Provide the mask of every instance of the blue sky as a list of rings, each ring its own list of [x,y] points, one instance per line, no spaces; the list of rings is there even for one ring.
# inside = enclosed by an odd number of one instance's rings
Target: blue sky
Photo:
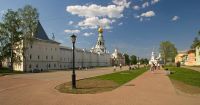
[[[27,4],[31,4],[33,7],[37,8],[40,15],[40,21],[49,37],[51,38],[53,32],[55,34],[56,40],[62,43],[66,46],[71,46],[71,42],[69,38],[72,33],[76,33],[78,37],[77,42],[77,47],[90,49],[92,47],[96,44],[97,36],[98,35],[96,27],[100,24],[104,29],[104,33],[105,43],[107,48],[109,52],[113,52],[116,47],[122,52],[136,55],[142,57],[149,57],[153,48],[158,50],[160,41],[168,40],[174,43],[179,50],[185,50],[189,48],[200,27],[200,0],[14,0],[1,0],[0,7],[0,16],[9,8],[15,10],[22,7]]]

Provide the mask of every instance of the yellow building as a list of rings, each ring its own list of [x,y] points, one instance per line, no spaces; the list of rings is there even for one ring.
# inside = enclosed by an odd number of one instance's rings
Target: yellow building
[[[187,52],[187,53],[185,65],[188,66],[192,66],[196,65],[196,57],[195,50],[190,50],[188,51]]]
[[[183,65],[184,65],[186,60],[187,54],[187,52],[185,51],[182,51],[178,52],[178,53],[175,58],[175,63],[180,62],[182,66]]]

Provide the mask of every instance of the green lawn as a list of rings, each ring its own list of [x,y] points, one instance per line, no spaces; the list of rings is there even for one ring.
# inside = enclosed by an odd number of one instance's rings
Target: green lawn
[[[77,80],[77,87],[76,89],[72,89],[71,86],[71,82],[64,83],[60,85],[57,86],[56,89],[63,93],[83,94],[91,94],[103,92],[108,91],[110,91],[119,87],[133,79],[137,77],[146,71],[148,70],[145,68],[141,68],[139,69],[128,71],[129,70],[118,72],[116,72],[109,74],[93,77],[79,80]]]
[[[200,87],[200,72],[189,69],[183,68],[172,67],[168,67],[169,70],[173,72],[173,74],[169,75],[170,79],[176,80],[184,83],[190,85]]]
[[[117,73],[108,74],[100,76],[94,77],[96,79],[106,80],[110,80],[115,82],[120,85],[121,85],[128,82],[129,81],[135,78],[145,72],[147,69],[143,68],[140,68],[140,69],[128,71],[116,72]]]

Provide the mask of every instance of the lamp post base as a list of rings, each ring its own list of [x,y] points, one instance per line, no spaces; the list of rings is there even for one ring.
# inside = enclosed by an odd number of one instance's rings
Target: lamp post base
[[[72,88],[75,89],[76,87],[76,75],[74,74],[72,74]]]

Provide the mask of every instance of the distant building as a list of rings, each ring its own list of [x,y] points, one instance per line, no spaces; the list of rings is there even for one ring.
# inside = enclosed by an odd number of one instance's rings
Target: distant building
[[[49,39],[40,22],[38,22],[37,32],[35,33],[33,43],[30,43],[26,52],[25,53],[26,59],[23,58],[22,53],[22,52],[17,54],[21,56],[20,58],[22,62],[17,64],[14,64],[14,70],[21,71],[28,70],[26,71],[41,70],[46,70],[53,69],[57,70],[62,69],[72,68],[72,47],[60,46],[60,43],[55,41],[55,36],[53,35],[52,39]],[[94,50],[90,51],[89,50],[76,48],[75,51],[75,67],[86,67],[105,66],[110,66],[111,64],[111,56],[106,50],[102,33],[103,33],[103,28],[99,29],[99,35],[97,43]],[[4,64],[8,67],[9,62],[8,61],[10,60],[6,60],[6,64]]]
[[[198,46],[196,46],[196,65],[200,65],[200,45]]]
[[[185,65],[189,66],[193,66],[196,65],[196,61],[195,50],[188,50],[187,53],[185,64]]]
[[[117,65],[118,67],[121,63],[121,65],[125,65],[125,58],[124,54],[120,53],[117,48],[116,50],[115,48],[114,54],[113,52],[111,56],[112,60],[112,65]]]
[[[182,64],[180,65],[185,65],[187,55],[187,51],[179,51],[175,58],[175,63],[180,62]]]
[[[151,57],[149,61],[149,63],[150,65],[154,63],[155,64],[160,63],[158,64],[162,64],[161,56],[160,52],[157,57],[155,54],[155,52],[152,52]]]

